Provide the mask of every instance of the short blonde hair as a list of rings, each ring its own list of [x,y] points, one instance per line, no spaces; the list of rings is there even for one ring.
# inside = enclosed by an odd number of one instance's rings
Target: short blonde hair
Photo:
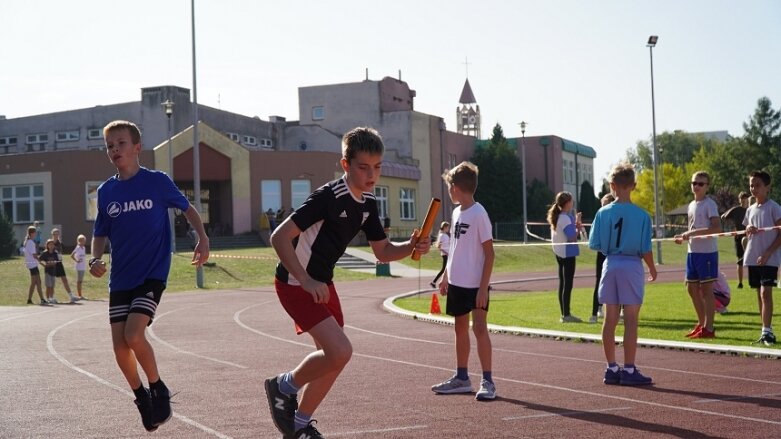
[[[623,162],[613,167],[608,178],[609,182],[623,188],[636,184],[635,175],[635,171],[633,165],[627,162]]]
[[[81,240],[85,240],[86,242],[86,236],[82,234],[79,234],[77,237],[77,242]]]
[[[454,186],[466,193],[474,194],[477,188],[479,171],[476,165],[467,161],[463,161],[463,162],[451,169],[446,171],[442,174],[442,178],[450,185]]]
[[[141,133],[137,125],[132,122],[124,120],[116,120],[107,124],[103,129],[104,140],[110,132],[114,131],[118,131],[122,129],[127,129],[129,133],[131,138],[131,142],[135,145],[141,143]]]

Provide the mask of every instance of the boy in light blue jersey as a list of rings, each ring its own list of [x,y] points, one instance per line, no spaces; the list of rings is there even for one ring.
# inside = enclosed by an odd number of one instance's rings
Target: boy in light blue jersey
[[[644,276],[642,261],[648,266],[650,275],[648,281],[654,281],[657,275],[651,248],[651,220],[649,214],[631,202],[631,193],[635,186],[635,169],[629,164],[620,164],[613,168],[609,178],[611,192],[615,195],[616,201],[602,208],[598,211],[592,224],[589,247],[605,255],[602,277],[599,286],[599,300],[606,308],[602,331],[602,341],[607,364],[603,382],[607,384],[634,385],[647,385],[652,383],[652,379],[641,374],[635,366],[637,346],[639,313],[644,297]],[[622,306],[624,311],[624,368],[619,367],[616,361],[615,332]]]
[[[98,206],[91,248],[93,257],[88,263],[91,276],[101,277],[107,272],[106,265],[101,259],[107,239],[111,242],[112,253],[109,283],[109,316],[114,354],[118,365],[136,397],[135,403],[141,415],[143,425],[147,431],[153,431],[172,417],[169,390],[160,378],[153,350],[145,336],[146,327],[152,322],[166,284],[171,262],[171,241],[168,208],[173,207],[180,209],[200,237],[192,259],[193,265],[200,265],[207,261],[209,252],[209,241],[199,214],[166,174],[140,167],[141,134],[137,126],[129,121],[113,121],[103,129],[107,156],[118,172],[98,187]],[[149,391],[144,387],[137,369],[139,363],[149,382]]]

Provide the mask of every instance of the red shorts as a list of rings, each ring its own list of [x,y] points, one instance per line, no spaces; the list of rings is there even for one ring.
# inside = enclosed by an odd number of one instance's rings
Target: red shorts
[[[315,303],[311,294],[306,291],[300,286],[292,285],[282,282],[275,278],[275,288],[281,304],[286,311],[294,321],[297,334],[307,332],[313,327],[327,318],[332,317],[336,320],[340,327],[344,327],[344,321],[340,301],[335,288],[333,284],[328,285],[329,291],[329,299],[328,303]]]

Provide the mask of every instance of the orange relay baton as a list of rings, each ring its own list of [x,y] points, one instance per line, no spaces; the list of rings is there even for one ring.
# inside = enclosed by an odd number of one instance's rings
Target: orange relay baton
[[[413,236],[418,239],[421,236],[429,236],[430,234],[440,206],[441,204],[441,200],[437,198],[432,198],[429,206],[428,211],[425,217],[421,230],[416,231]],[[411,258],[416,261],[420,260],[420,253],[413,249],[412,253]]]

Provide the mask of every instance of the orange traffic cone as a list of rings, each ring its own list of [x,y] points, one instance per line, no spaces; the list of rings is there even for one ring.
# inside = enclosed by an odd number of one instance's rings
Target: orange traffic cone
[[[430,307],[430,314],[441,314],[441,312],[440,305],[438,300],[437,293],[433,293],[432,296]]]

